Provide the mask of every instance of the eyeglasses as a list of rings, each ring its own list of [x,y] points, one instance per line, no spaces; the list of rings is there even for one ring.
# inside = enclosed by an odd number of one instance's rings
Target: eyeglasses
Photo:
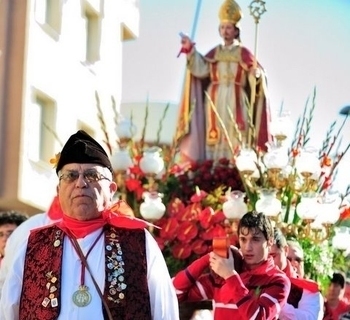
[[[83,172],[80,172],[72,170],[64,173],[59,176],[59,180],[61,181],[62,180],[68,183],[72,183],[78,179],[80,175],[83,175],[84,180],[89,183],[97,182],[101,180],[106,180],[110,181],[110,179],[106,177],[102,174],[101,173],[96,171],[97,170],[87,170]]]
[[[5,232],[0,232],[0,238],[9,238],[13,231],[13,230]]]
[[[302,258],[298,257],[294,258],[290,257],[287,257],[287,258],[290,262],[295,261],[299,263],[299,264],[304,261]]]

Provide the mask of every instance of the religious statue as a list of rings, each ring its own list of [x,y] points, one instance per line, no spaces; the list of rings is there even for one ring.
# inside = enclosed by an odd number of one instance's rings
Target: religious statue
[[[225,0],[219,11],[219,32],[223,43],[216,46],[204,56],[197,51],[194,42],[187,35],[181,34],[181,43],[182,47],[180,53],[187,54],[187,73],[183,95],[179,111],[177,137],[180,141],[179,146],[182,160],[201,160],[210,159],[217,160],[221,158],[232,158],[232,150],[241,144],[256,145],[266,149],[265,145],[269,138],[268,127],[270,114],[267,101],[265,72],[252,53],[241,44],[239,22],[242,16],[241,7],[233,0]]]

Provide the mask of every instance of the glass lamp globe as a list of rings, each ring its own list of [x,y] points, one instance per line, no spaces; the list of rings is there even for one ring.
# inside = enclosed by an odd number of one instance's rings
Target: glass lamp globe
[[[117,172],[126,172],[129,167],[133,166],[133,163],[129,153],[128,149],[120,149],[114,151],[111,157],[111,163],[114,171]]]
[[[279,142],[281,142],[287,139],[290,135],[292,131],[293,125],[290,115],[290,111],[285,110],[283,111],[279,111],[277,115],[273,117],[272,121],[270,123],[270,129],[271,135],[275,137],[275,139]]]
[[[115,126],[115,131],[119,139],[119,144],[122,146],[126,146],[128,142],[132,140],[132,139],[136,133],[136,126],[128,119],[121,117],[118,121],[116,127]]]
[[[339,195],[337,194],[331,194],[327,193],[329,194],[325,194],[320,205],[319,213],[317,217],[319,222],[323,224],[324,225],[331,225],[337,222],[340,216],[340,209],[341,199]]]
[[[296,208],[298,216],[302,219],[305,220],[314,221],[319,213],[320,207],[317,196],[315,193],[306,193],[302,194],[301,199],[299,203]]]
[[[281,213],[282,209],[281,201],[280,200],[276,198],[276,191],[274,190],[263,189],[260,191],[259,200],[255,203],[255,208],[257,212],[261,212],[268,216],[272,218],[276,217]]]
[[[140,160],[140,168],[145,175],[154,176],[155,176],[161,172],[164,168],[164,161],[161,156],[160,153],[161,149],[157,147],[153,147],[144,151],[143,156]]]
[[[342,251],[346,251],[350,249],[350,228],[343,226],[335,228],[334,227],[335,234],[332,240],[332,244],[334,248]]]
[[[242,192],[238,190],[234,190],[236,191],[233,191],[227,195],[227,199],[228,200],[223,203],[223,212],[226,218],[234,220],[239,220],[248,211],[247,206],[244,200],[245,193]]]
[[[309,148],[307,149],[303,149],[300,154],[296,159],[296,163],[295,165],[298,172],[305,178],[309,178],[313,176],[316,173],[320,172],[320,160],[318,159],[317,150],[313,148]]]
[[[268,152],[265,153],[264,158],[264,162],[266,166],[267,169],[277,170],[281,170],[287,166],[289,160],[287,152],[287,149],[283,147],[269,146],[268,148]]]
[[[236,159],[236,165],[239,171],[247,175],[252,175],[255,171],[256,170],[257,156],[253,149],[243,148],[240,152]]]
[[[146,220],[150,221],[154,221],[158,220],[164,215],[166,208],[162,201],[161,197],[163,195],[157,192],[146,192],[143,194],[144,202],[141,203],[140,208],[140,213],[142,217]]]

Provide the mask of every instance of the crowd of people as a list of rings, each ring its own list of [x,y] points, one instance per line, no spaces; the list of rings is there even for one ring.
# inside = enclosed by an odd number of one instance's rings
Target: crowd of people
[[[100,144],[84,131],[78,131],[69,138],[62,150],[56,169],[58,178],[57,197],[48,211],[31,217],[13,211],[0,213],[0,232],[2,261],[0,271],[0,320],[33,319],[136,319],[179,320],[179,302],[207,300],[213,301],[212,319],[320,319],[331,320],[348,319],[350,314],[350,282],[340,273],[333,274],[327,294],[323,297],[316,282],[304,278],[303,261],[303,251],[297,242],[288,242],[281,231],[263,214],[254,211],[246,213],[239,222],[238,229],[239,248],[228,247],[226,256],[215,250],[199,258],[171,279],[163,255],[148,228],[148,223],[133,216],[128,205],[111,202],[117,187],[112,178],[112,167],[107,154]]]

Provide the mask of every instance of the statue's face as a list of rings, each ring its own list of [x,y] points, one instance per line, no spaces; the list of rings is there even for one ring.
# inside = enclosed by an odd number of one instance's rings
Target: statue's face
[[[221,22],[219,26],[219,31],[220,35],[226,43],[226,41],[233,41],[236,37],[237,30],[235,26],[232,23],[228,22]]]

